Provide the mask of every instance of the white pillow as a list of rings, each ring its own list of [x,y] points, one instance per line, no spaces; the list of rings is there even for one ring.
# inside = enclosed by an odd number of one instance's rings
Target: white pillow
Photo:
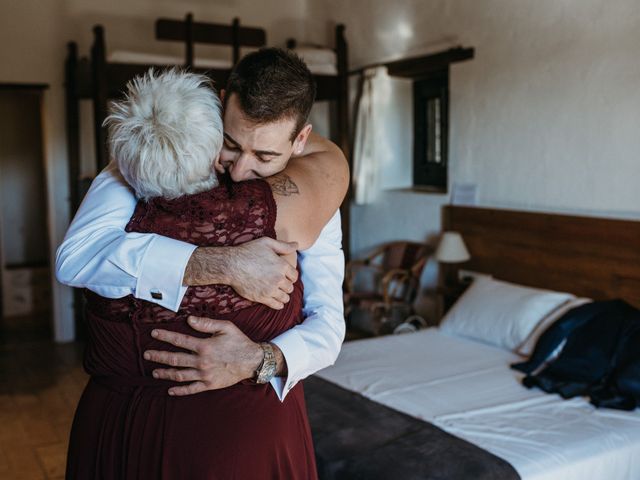
[[[514,350],[521,346],[537,325],[550,313],[562,304],[574,299],[575,295],[521,286],[491,278],[479,277],[472,284],[445,316],[440,327],[442,331],[452,335],[466,337],[507,349]]]
[[[543,319],[538,324],[524,342],[517,348],[516,353],[526,357],[528,357],[532,354],[541,335],[545,332],[547,328],[571,309],[584,304],[592,302],[594,300],[587,298],[575,298],[561,305],[550,313]]]

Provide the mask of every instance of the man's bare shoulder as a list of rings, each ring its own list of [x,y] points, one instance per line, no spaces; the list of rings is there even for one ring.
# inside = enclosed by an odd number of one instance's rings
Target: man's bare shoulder
[[[274,195],[287,196],[298,195],[300,191],[299,187],[291,177],[291,176],[284,172],[281,172],[267,178],[266,180],[270,185],[274,194]]]
[[[345,157],[337,146],[322,137],[317,137],[309,149],[305,149],[304,154],[290,160],[285,170],[266,179],[271,186],[278,209],[276,228],[279,238],[297,242],[302,250],[311,246],[317,239],[324,227],[341,205],[349,184],[349,170]]]
[[[296,181],[307,183],[318,183],[324,185],[330,184],[335,188],[346,191],[349,183],[349,167],[345,156],[339,147],[329,140],[312,132],[303,152],[298,156],[292,157],[287,167],[282,173],[287,174]]]
[[[341,162],[347,164],[346,159],[341,149],[334,143],[330,140],[318,134],[311,132],[303,150],[300,154],[292,157],[292,160],[303,160],[315,158],[320,155],[324,160],[325,155],[327,161]]]

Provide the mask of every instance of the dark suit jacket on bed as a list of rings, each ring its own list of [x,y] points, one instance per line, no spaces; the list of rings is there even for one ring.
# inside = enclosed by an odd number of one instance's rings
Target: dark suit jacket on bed
[[[589,303],[572,309],[546,330],[539,340],[531,357],[528,361],[512,365],[512,367],[527,374],[522,383],[529,388],[536,386],[549,393],[557,393],[566,398],[582,395],[590,396],[592,402],[595,406],[632,410],[640,404],[640,311],[622,300],[612,300]],[[566,342],[557,358],[547,361],[552,354],[562,343]]]

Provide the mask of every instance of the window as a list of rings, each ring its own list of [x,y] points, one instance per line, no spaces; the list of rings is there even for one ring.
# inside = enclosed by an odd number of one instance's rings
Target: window
[[[423,187],[443,193],[447,191],[448,137],[448,68],[432,73],[428,77],[414,81],[414,142],[413,183],[414,187]]]

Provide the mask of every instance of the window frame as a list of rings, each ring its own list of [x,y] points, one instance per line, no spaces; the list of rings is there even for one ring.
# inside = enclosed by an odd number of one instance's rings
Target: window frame
[[[449,113],[449,68],[447,67],[430,73],[422,78],[413,81],[414,127],[413,178],[412,185],[416,189],[442,193],[448,193]],[[440,162],[431,161],[427,158],[429,149],[434,147],[429,142],[429,131],[431,127],[427,114],[428,101],[437,98],[440,102]]]

